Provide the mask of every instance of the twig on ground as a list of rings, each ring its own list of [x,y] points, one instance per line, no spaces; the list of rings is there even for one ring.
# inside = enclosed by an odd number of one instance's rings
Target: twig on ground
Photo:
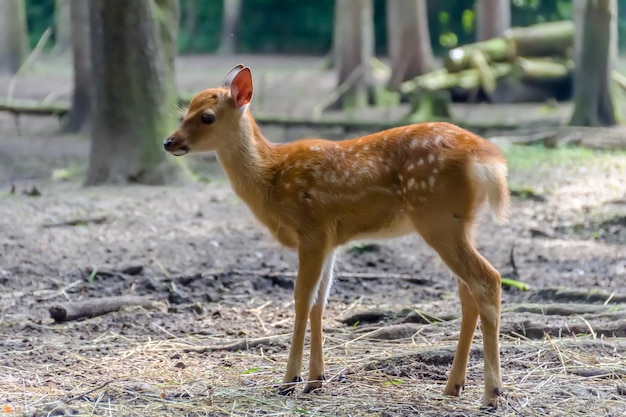
[[[147,297],[133,296],[118,296],[116,297],[106,297],[94,299],[89,299],[78,302],[53,305],[49,308],[50,316],[58,323],[86,318],[90,318],[108,313],[117,311],[124,307],[131,306],[140,306],[146,308],[159,308],[163,306],[163,303],[155,301]]]
[[[74,395],[70,395],[68,399],[69,401],[76,399],[82,398],[88,395],[105,387],[114,382],[116,382],[116,380],[110,380],[103,383],[92,389],[80,394]]]
[[[50,228],[68,226],[82,226],[87,225],[92,223],[95,224],[101,224],[107,221],[108,218],[105,216],[100,216],[96,217],[79,218],[71,219],[59,222],[45,223],[41,226],[45,228]]]
[[[228,344],[216,346],[198,346],[184,349],[183,352],[188,353],[205,353],[219,351],[242,351],[251,349],[264,344],[273,344],[278,341],[286,340],[286,335],[277,335],[275,336],[264,337],[253,339],[246,339]]]

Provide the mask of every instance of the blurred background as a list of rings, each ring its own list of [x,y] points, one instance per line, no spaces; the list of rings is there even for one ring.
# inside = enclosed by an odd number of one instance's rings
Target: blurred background
[[[184,107],[196,91],[217,85],[231,67],[240,62],[252,68],[255,86],[252,110],[273,140],[288,141],[304,136],[341,138],[413,122],[448,120],[488,137],[514,131],[528,141],[569,142],[583,140],[565,126],[594,127],[619,125],[625,109],[622,96],[626,85],[626,60],[620,55],[626,48],[626,1],[494,0],[305,0],[296,2],[285,0],[139,0],[131,3],[115,0],[3,0],[0,4],[0,108],[18,133],[25,131],[24,119],[32,129],[46,116],[54,115],[60,120],[54,131],[87,134],[91,144],[90,168],[87,183],[107,182],[112,174],[106,172],[117,164],[104,161],[113,136],[120,138],[119,153],[109,155],[114,160],[128,158],[128,148],[153,149],[147,167],[157,166],[166,159],[154,145],[176,124],[176,106]],[[607,147],[621,143],[620,133],[611,132],[610,138],[584,135],[586,140]],[[147,174],[146,182],[168,182]],[[120,178],[137,178],[135,171],[114,180],[126,182]],[[139,112],[144,120],[140,129],[135,120]]]

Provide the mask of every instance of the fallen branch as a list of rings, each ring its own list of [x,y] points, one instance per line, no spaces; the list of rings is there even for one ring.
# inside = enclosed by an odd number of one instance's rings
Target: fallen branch
[[[407,124],[407,120],[365,120],[328,117],[322,119],[308,118],[297,118],[257,113],[255,118],[259,125],[269,125],[285,127],[301,127],[315,129],[327,129],[342,128],[345,133],[350,132],[377,131],[397,127]],[[35,100],[18,99],[9,102],[0,100],[0,111],[5,111],[16,115],[25,114],[44,116],[49,115],[64,117],[69,113],[70,104],[66,102],[45,103]],[[534,121],[524,124],[518,122],[512,123],[490,123],[466,122],[459,120],[454,120],[455,124],[479,134],[489,131],[517,131],[527,128],[533,131],[544,129],[553,128],[560,125],[559,120]],[[189,98],[182,97],[178,99],[181,104],[188,104]]]
[[[275,336],[271,336],[253,339],[246,339],[228,344],[224,345],[212,346],[210,345],[193,347],[184,349],[183,352],[188,353],[207,353],[219,351],[230,351],[234,352],[248,350],[261,345],[271,345],[276,344],[277,341],[284,341],[286,337],[285,335],[279,335]]]
[[[596,314],[609,311],[612,307],[602,305],[598,305],[562,303],[557,303],[553,304],[525,304],[515,305],[503,309],[504,312],[526,313],[530,313],[546,315],[573,316],[584,314]]]
[[[107,220],[107,216],[98,216],[100,217],[80,218],[72,219],[64,221],[52,223],[44,223],[41,227],[48,228],[68,226],[83,226],[89,224],[102,224]]]
[[[148,308],[158,309],[163,307],[163,303],[155,301],[147,297],[135,296],[119,296],[115,297],[107,297],[91,299],[78,302],[53,305],[49,308],[49,313],[56,323],[95,317],[120,310],[124,307],[133,306],[138,306]]]
[[[588,322],[577,323],[555,324],[551,324],[536,322],[530,320],[526,320],[519,322],[511,322],[503,319],[500,334],[507,334],[513,336],[520,336],[531,339],[542,339],[546,335],[559,337],[580,335],[584,335],[592,333],[597,337],[626,337],[626,320],[619,320],[615,322],[595,324],[591,330]]]
[[[554,288],[546,288],[534,292],[529,298],[530,301],[544,301],[546,300],[552,302],[577,302],[594,303],[619,304],[626,303],[626,295],[610,293],[569,290]]]
[[[418,278],[411,274],[389,273],[384,273],[380,272],[374,273],[344,272],[339,272],[334,275],[336,279],[341,280],[351,279],[374,280],[401,280],[420,285],[427,285],[431,281]],[[286,272],[279,272],[251,270],[233,270],[232,273],[242,275],[246,275],[259,276],[269,278],[285,277],[290,278],[296,278],[297,273],[292,271]]]

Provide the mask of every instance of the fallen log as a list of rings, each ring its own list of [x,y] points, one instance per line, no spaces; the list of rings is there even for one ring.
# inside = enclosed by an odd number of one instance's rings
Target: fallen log
[[[472,68],[455,73],[451,73],[444,69],[436,70],[420,76],[405,82],[401,86],[401,92],[405,94],[410,94],[417,91],[426,90],[434,91],[448,89],[456,87],[468,90],[478,89],[482,85],[481,81],[484,76],[479,69]],[[508,74],[512,71],[513,67],[512,63],[497,63],[490,66],[491,76],[494,80],[500,78]]]
[[[409,122],[403,119],[399,120],[375,120],[335,118],[331,117],[322,119],[308,118],[297,118],[285,116],[270,115],[256,112],[255,117],[258,124],[279,126],[287,128],[292,127],[301,127],[315,129],[326,129],[343,128],[343,133],[354,132],[373,132],[405,125]],[[560,122],[556,120],[534,121],[523,124],[519,123],[495,123],[465,122],[461,120],[453,120],[452,122],[462,127],[479,134],[489,131],[516,131],[526,128],[533,130],[558,126]],[[23,114],[38,115],[58,115],[63,116],[69,112],[69,104],[66,108],[61,102],[54,104],[55,111],[45,105],[40,107],[40,102],[36,100],[21,100],[20,106],[15,107],[9,103],[0,101],[0,111],[7,111],[17,115]]]
[[[451,73],[458,72],[469,69],[472,65],[472,58],[476,53],[480,53],[487,57],[488,61],[501,63],[514,60],[514,51],[510,44],[509,40],[504,38],[495,38],[487,40],[469,44],[450,50],[444,61],[444,68]]]
[[[564,56],[571,55],[571,48],[573,48],[574,36],[574,23],[570,20],[544,23],[524,27],[511,28],[505,32],[504,37],[509,40],[514,49],[514,56],[540,57],[559,56]]]
[[[65,117],[68,113],[70,108],[70,102],[61,101],[52,103],[45,103],[40,101],[28,99],[13,99],[8,101],[0,101],[0,111],[5,111],[17,116],[22,115],[30,115]]]
[[[138,306],[146,308],[157,309],[163,308],[165,304],[153,300],[147,297],[137,296],[118,296],[116,297],[108,297],[89,299],[83,301],[53,305],[49,307],[49,312],[50,316],[57,323],[94,317],[117,311],[124,307],[133,306]]]
[[[445,68],[450,72],[457,72],[472,68],[472,56],[477,52],[484,54],[488,61],[494,63],[512,62],[516,57],[550,57],[555,56],[568,57],[573,46],[574,32],[574,25],[572,21],[560,21],[540,24],[527,27],[509,29],[504,36],[461,46],[450,50],[444,62]]]
[[[510,76],[518,79],[522,81],[541,82],[553,82],[571,78],[573,73],[574,65],[573,61],[569,60],[563,60],[545,59],[537,58],[533,59],[521,57],[515,58],[515,61]]]

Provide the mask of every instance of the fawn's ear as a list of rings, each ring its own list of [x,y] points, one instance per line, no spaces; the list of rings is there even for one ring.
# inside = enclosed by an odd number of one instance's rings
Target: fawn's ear
[[[221,83],[222,87],[229,88],[231,84],[233,79],[244,67],[242,64],[238,64],[230,70],[228,72],[224,77]]]
[[[240,70],[233,78],[230,87],[230,93],[237,108],[242,109],[251,101],[253,90],[252,78],[250,69],[246,67]]]

